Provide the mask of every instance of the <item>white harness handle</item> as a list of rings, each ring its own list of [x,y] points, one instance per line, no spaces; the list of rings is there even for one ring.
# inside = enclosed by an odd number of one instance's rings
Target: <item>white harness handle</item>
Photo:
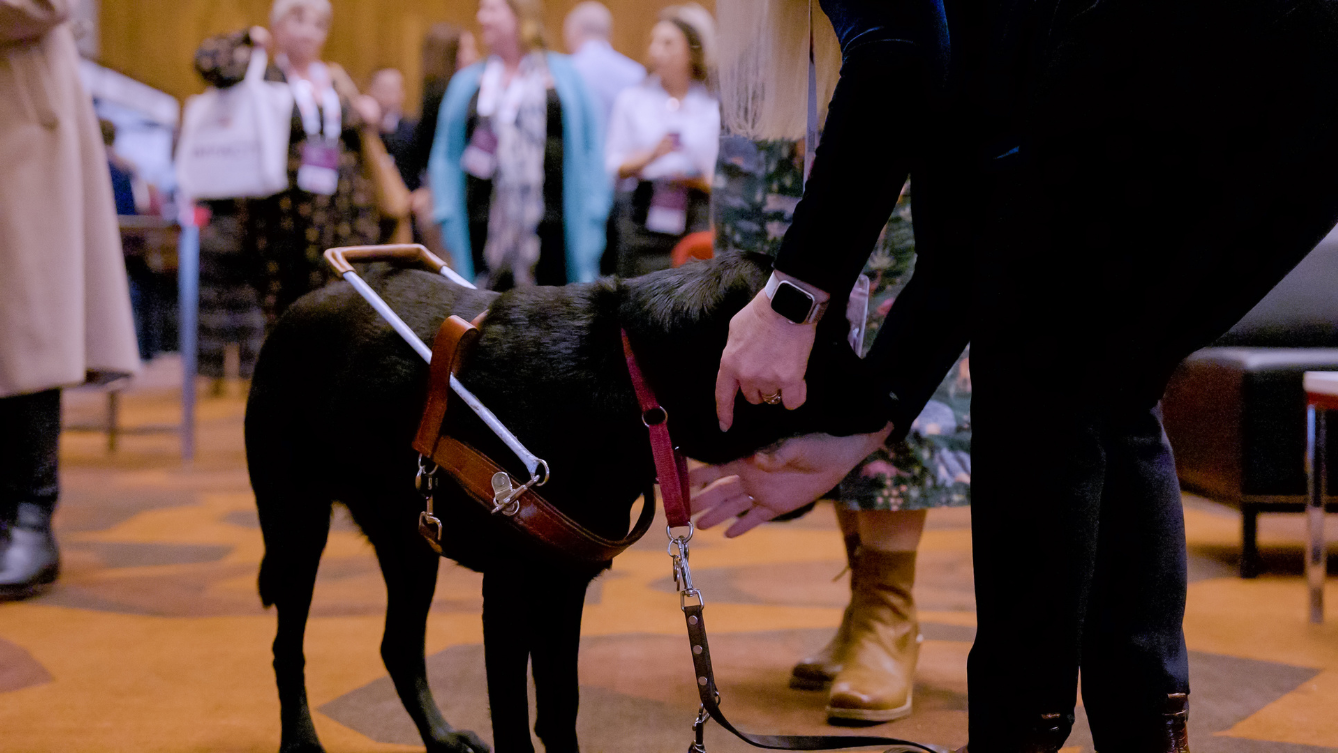
[[[432,351],[416,334],[356,272],[350,261],[370,262],[377,261],[417,262],[457,284],[473,290],[477,287],[454,271],[443,261],[418,243],[397,245],[345,247],[328,249],[325,253],[326,260],[426,362],[431,363]],[[548,464],[535,455],[471,392],[452,375],[449,386],[488,427],[523,463],[531,475],[531,480],[547,481]]]

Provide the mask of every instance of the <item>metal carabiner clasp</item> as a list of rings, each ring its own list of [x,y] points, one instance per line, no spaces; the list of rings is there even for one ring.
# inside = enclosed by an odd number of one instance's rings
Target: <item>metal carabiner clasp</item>
[[[695,526],[690,521],[687,533],[682,536],[674,536],[671,528],[667,528],[670,541],[667,550],[672,562],[672,575],[675,586],[680,596],[680,608],[685,609],[689,606],[688,599],[695,599],[694,607],[704,604],[701,594],[695,587],[689,562],[689,542],[695,532]]]
[[[434,494],[439,482],[438,474],[440,469],[437,464],[420,454],[418,458],[418,467],[415,479],[415,488],[421,495],[430,500]]]
[[[420,513],[418,525],[420,534],[426,538],[429,544],[439,555],[442,551],[441,544],[443,525],[434,513],[434,502],[435,492],[439,484],[439,466],[420,454],[418,461],[418,468],[415,479],[415,487],[425,500],[425,510]]]
[[[703,704],[699,709],[699,712],[693,724],[693,730],[695,739],[688,749],[687,753],[706,753],[706,749],[704,743],[704,730],[706,722],[710,717]]]

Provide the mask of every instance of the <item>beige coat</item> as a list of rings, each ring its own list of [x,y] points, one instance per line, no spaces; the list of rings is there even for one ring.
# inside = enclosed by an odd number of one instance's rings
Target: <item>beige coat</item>
[[[127,282],[105,151],[91,101],[78,79],[76,43],[65,22],[72,0],[0,0],[0,398],[82,383],[91,373],[134,373],[139,367]]]

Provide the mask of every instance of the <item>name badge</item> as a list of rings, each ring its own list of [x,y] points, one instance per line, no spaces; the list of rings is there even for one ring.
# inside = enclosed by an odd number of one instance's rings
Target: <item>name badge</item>
[[[488,123],[479,123],[475,128],[470,143],[465,149],[461,159],[461,167],[467,174],[482,180],[491,180],[495,174],[497,167],[497,158],[498,140],[497,136]]]
[[[303,158],[297,174],[297,184],[300,189],[309,193],[324,195],[332,195],[336,193],[339,181],[338,167],[339,163],[339,152],[336,145],[309,141],[303,145]]]
[[[688,189],[681,184],[674,182],[655,182],[646,219],[646,227],[649,231],[671,235],[681,235],[686,231],[688,199]]]

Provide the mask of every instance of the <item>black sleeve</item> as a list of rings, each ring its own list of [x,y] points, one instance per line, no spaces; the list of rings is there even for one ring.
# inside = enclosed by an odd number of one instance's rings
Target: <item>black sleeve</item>
[[[913,173],[917,263],[912,279],[898,297],[864,362],[872,377],[889,392],[888,417],[895,425],[894,438],[902,438],[969,341],[973,242],[982,184],[978,178],[978,158],[962,116],[945,85],[945,63],[930,34],[920,34],[919,44],[906,43],[893,24],[863,28],[857,11],[838,19],[832,14],[869,7],[869,0],[827,0],[822,4],[837,25],[839,37],[858,41],[844,47],[845,59],[809,179],[776,262],[775,268],[831,293],[833,310],[840,311],[890,215],[908,173]]]
[[[422,175],[426,170],[437,129],[440,109],[444,98],[446,81],[430,81],[425,83],[421,114],[414,131],[405,166],[406,170],[413,171],[415,175]]]
[[[822,0],[821,5],[842,46],[843,62],[809,178],[776,261],[776,268],[830,293],[835,305],[844,300],[866,262],[882,229],[889,218],[924,137],[925,114],[941,91],[948,59],[947,28],[941,5],[931,0]]]

